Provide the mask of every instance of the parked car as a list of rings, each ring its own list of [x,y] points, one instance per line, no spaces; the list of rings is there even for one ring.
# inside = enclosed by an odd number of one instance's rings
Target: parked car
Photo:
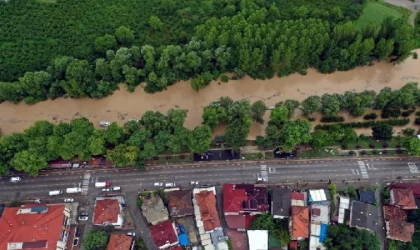
[[[198,181],[191,181],[190,183],[192,186],[197,185],[198,185]]]
[[[85,212],[83,211],[79,213],[79,216],[88,216],[88,212]]]
[[[266,178],[262,177],[257,177],[257,182],[267,182]]]
[[[23,179],[20,177],[11,177],[9,181],[11,182],[15,182],[13,183],[18,182],[19,182]]]
[[[76,237],[80,237],[81,235],[81,230],[78,226],[76,229],[75,235]]]
[[[90,218],[87,216],[79,216],[78,219],[80,221],[86,221]]]
[[[113,187],[112,190],[113,191],[121,191],[121,187],[119,186],[115,186],[117,187]]]
[[[75,238],[73,242],[73,245],[76,246],[77,246],[79,242],[79,238]]]
[[[111,190],[111,188],[104,188],[103,187],[102,192],[110,192]]]
[[[159,182],[154,183],[154,186],[157,187],[162,187],[163,185],[163,183]]]
[[[174,183],[167,183],[166,182],[165,187],[174,187],[177,185]]]
[[[127,232],[126,235],[129,236],[135,237],[134,236],[137,234],[135,232]]]
[[[111,125],[111,123],[107,121],[101,121],[99,122],[100,126],[107,127]]]
[[[64,199],[64,202],[74,202],[74,199],[72,198],[68,198]]]

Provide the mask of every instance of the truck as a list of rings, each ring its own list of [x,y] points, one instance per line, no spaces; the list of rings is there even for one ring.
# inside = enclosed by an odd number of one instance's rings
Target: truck
[[[59,190],[52,190],[54,191],[49,191],[49,196],[55,196],[63,194],[63,191]]]
[[[68,194],[75,193],[81,193],[81,188],[73,187],[75,188],[68,188],[66,189],[66,193],[70,193]]]
[[[95,183],[95,187],[99,188],[110,187],[111,185],[112,184],[108,181],[104,182],[97,182]]]

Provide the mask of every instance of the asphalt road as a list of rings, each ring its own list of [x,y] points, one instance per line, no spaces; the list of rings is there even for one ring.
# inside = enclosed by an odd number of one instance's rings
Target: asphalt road
[[[141,189],[153,189],[156,182],[173,182],[181,186],[190,186],[190,181],[198,181],[200,185],[213,185],[227,183],[255,183],[259,176],[267,177],[268,184],[291,185],[310,183],[324,183],[329,181],[333,183],[364,182],[371,184],[378,184],[387,179],[408,178],[420,177],[420,173],[417,166],[420,166],[420,158],[401,157],[397,159],[389,159],[383,158],[363,160],[359,159],[347,159],[295,161],[286,161],[274,163],[228,163],[221,165],[165,166],[153,166],[144,171],[133,169],[124,169],[68,170],[58,170],[46,172],[37,177],[23,177],[20,183],[11,183],[6,179],[0,180],[0,201],[26,200],[39,198],[54,201],[61,201],[65,198],[72,197],[77,201],[91,203],[85,209],[92,212],[94,197],[100,195],[101,189],[93,187],[96,181],[111,181],[113,186],[121,186],[124,194],[127,198],[130,211],[135,220],[138,235],[142,234],[148,245],[152,244],[146,224],[135,204],[136,194]],[[60,197],[48,197],[48,190],[64,190],[69,187],[82,187],[85,195],[72,195],[64,194]]]

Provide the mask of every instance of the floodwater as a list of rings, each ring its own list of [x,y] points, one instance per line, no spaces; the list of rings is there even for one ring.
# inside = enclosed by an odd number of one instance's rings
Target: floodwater
[[[197,92],[190,87],[189,81],[177,83],[171,86],[165,91],[153,94],[148,94],[138,87],[134,93],[128,93],[123,85],[112,95],[106,98],[98,100],[94,99],[79,99],[61,98],[38,103],[33,105],[28,105],[21,103],[16,105],[8,102],[0,103],[0,127],[4,134],[22,131],[38,120],[48,120],[53,122],[68,121],[77,117],[86,117],[97,125],[101,120],[114,121],[121,124],[130,119],[139,119],[146,110],[157,110],[164,112],[172,108],[180,108],[189,110],[185,126],[189,128],[199,125],[202,121],[202,108],[222,96],[230,96],[233,100],[248,99],[252,102],[263,100],[267,106],[271,106],[278,102],[288,99],[295,99],[300,101],[311,95],[321,95],[325,93],[342,93],[348,90],[353,91],[373,90],[378,91],[384,87],[389,86],[396,89],[411,81],[420,81],[420,61],[409,58],[404,63],[397,65],[381,62],[369,67],[361,67],[345,72],[337,72],[330,74],[321,74],[313,70],[309,70],[306,76],[295,74],[281,78],[275,78],[267,80],[254,80],[248,77],[238,80],[232,80],[227,83],[212,82],[209,86]],[[253,124],[251,128],[250,139],[263,133],[265,125]],[[294,113],[295,118],[301,116],[300,111]],[[268,111],[264,119],[268,122],[269,116]],[[223,133],[220,129],[215,134]],[[420,54],[420,50],[416,51]]]

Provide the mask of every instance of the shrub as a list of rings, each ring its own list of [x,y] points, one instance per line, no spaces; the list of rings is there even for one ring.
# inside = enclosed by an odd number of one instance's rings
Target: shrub
[[[415,110],[408,110],[401,113],[402,118],[403,117],[407,117],[411,115],[414,111]]]
[[[229,81],[229,77],[227,75],[223,74],[222,76],[221,74],[221,81],[225,83],[227,83]]]
[[[414,52],[413,55],[413,59],[418,59],[418,55],[417,52]]]
[[[410,120],[411,119],[405,118],[401,119],[394,119],[379,121],[367,121],[363,122],[343,123],[339,123],[339,125],[343,127],[360,128],[368,128],[377,125],[387,124],[393,126],[403,126],[409,124]],[[334,125],[325,124],[323,125],[317,125],[314,129],[328,130],[334,126]],[[415,124],[420,124],[420,118],[417,118],[416,121],[418,120],[418,123]]]
[[[414,114],[417,116],[420,116],[420,111],[418,111]]]
[[[379,116],[375,113],[371,113],[366,115],[362,118],[365,120],[373,120],[377,119],[377,116]]]
[[[408,136],[413,136],[415,132],[415,129],[411,128],[407,128],[402,130],[403,135]]]
[[[328,117],[322,117],[320,121],[323,122],[327,123],[332,122],[342,122],[344,121],[344,117],[338,116],[332,116]]]
[[[415,120],[415,124],[418,125],[420,125],[420,118],[416,118]]]
[[[308,121],[313,122],[317,119],[313,117],[308,117],[308,119],[307,117]]]

